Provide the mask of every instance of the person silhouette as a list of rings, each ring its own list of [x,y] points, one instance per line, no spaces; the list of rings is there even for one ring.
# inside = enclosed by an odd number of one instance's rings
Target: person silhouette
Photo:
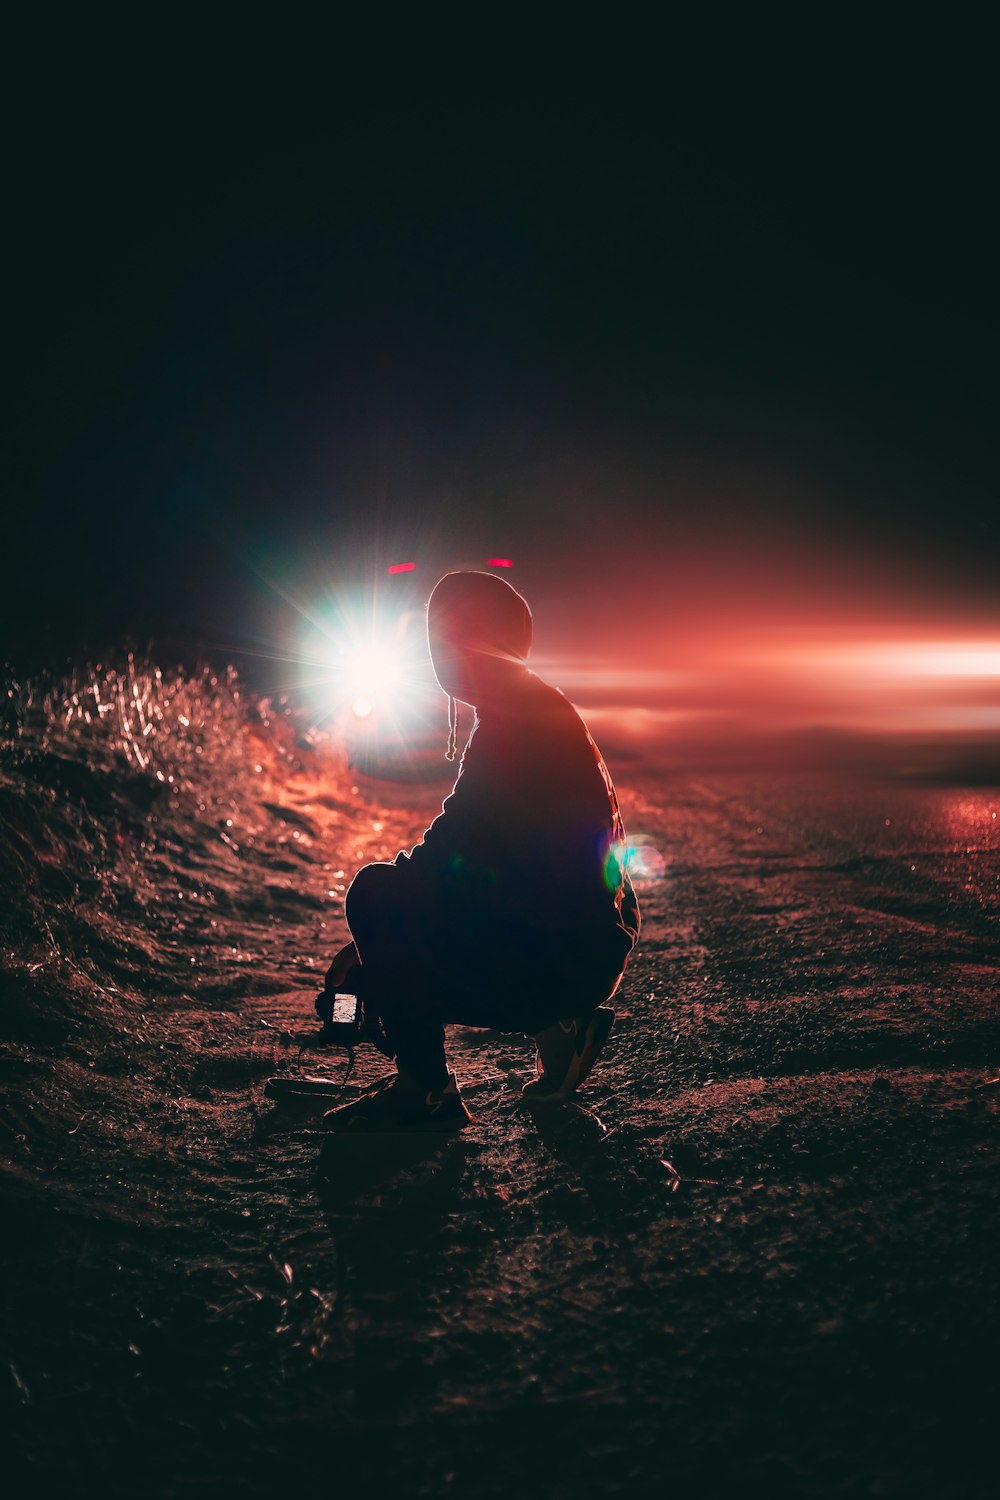
[[[451,572],[437,582],[427,606],[428,643],[436,680],[449,699],[449,759],[455,756],[459,701],[474,707],[475,721],[453,790],[416,846],[390,863],[370,863],[357,873],[347,893],[345,913],[352,940],[334,958],[316,1007],[334,1037],[333,995],[345,990],[358,995],[365,1035],[396,1061],[396,1071],[353,1102],[327,1113],[335,1131],[459,1130],[472,1120],[445,1055],[444,1028],[447,1023],[529,1034],[537,1041],[536,1076],[521,1092],[527,1103],[564,1099],[586,1079],[612,1027],[615,1012],[604,1004],[617,990],[640,929],[639,908],[628,874],[624,828],[610,775],[584,721],[566,698],[527,667],[533,620],[526,601],[504,578],[482,572]]]

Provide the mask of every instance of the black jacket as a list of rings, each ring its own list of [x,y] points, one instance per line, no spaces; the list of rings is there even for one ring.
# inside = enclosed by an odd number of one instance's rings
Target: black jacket
[[[639,931],[639,909],[625,866],[624,832],[613,784],[598,750],[579,714],[562,694],[525,669],[513,674],[501,697],[479,709],[454,790],[418,845],[394,861],[402,883],[447,910],[449,925],[463,949],[478,952],[482,958],[516,956],[543,966],[550,978],[593,987],[597,1002],[608,994],[624,968]]]

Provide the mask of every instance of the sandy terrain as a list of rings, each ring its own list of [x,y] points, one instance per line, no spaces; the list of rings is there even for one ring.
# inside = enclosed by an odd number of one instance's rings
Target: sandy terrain
[[[206,1496],[307,1492],[424,1495],[977,1496],[995,1492],[987,1471],[996,1394],[1000,936],[1000,791],[803,777],[689,776],[624,765],[616,771],[629,833],[647,835],[664,864],[640,885],[645,925],[604,1060],[576,1105],[532,1115],[517,1098],[534,1056],[525,1038],[454,1030],[450,1051],[477,1123],[459,1138],[349,1143],[326,1136],[316,1108],[272,1106],[262,1088],[272,1072],[344,1073],[340,1054],[298,1054],[325,961],[344,938],[343,892],[357,866],[413,843],[441,796],[438,790],[352,781],[334,756],[296,741],[287,715],[241,701],[231,684],[142,681],[112,734],[47,700],[23,712],[0,761],[0,1098],[5,1240],[0,1401],[20,1494]],[[386,1070],[383,1058],[363,1050],[343,1096]],[[140,699],[156,732],[133,740]]]

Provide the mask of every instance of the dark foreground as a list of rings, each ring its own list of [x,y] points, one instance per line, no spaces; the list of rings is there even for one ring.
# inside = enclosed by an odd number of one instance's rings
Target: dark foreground
[[[356,866],[412,842],[434,804],[431,792],[351,783],[337,762],[295,741],[282,717],[241,703],[228,686],[142,682],[109,742],[74,717],[48,734],[28,714],[0,769],[2,919],[0,1125],[5,1163],[0,1402],[20,1494],[215,1496],[361,1492],[376,1495],[986,1496],[996,1393],[1000,934],[1000,791],[811,778],[619,773],[628,830],[651,837],[667,864],[640,887],[646,924],[604,1062],[576,1106],[531,1116],[517,1098],[534,1054],[523,1038],[455,1031],[451,1051],[478,1124],[459,1138],[367,1144],[326,1139],[316,1110],[275,1108],[262,1097],[268,1074],[299,1069],[297,1047],[326,958],[343,938],[342,894]],[[129,745],[136,701],[162,709],[155,731]],[[378,1077],[383,1060],[360,1054],[356,1079]],[[336,1055],[304,1059],[309,1071],[342,1072]]]

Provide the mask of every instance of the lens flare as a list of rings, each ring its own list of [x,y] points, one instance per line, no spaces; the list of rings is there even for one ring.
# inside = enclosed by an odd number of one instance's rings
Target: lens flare
[[[663,878],[666,871],[666,859],[654,841],[648,836],[640,834],[634,836],[629,840],[626,864],[631,879],[637,884],[655,881]]]
[[[666,870],[666,859],[653,839],[643,834],[639,834],[630,838],[627,844],[615,844],[610,847],[604,861],[604,880],[609,890],[616,891],[620,885],[622,868],[626,870],[634,884],[648,883],[663,878]]]

